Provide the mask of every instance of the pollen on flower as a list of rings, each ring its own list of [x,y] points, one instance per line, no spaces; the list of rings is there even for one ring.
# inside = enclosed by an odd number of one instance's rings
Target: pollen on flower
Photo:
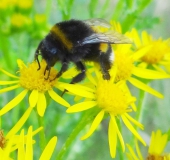
[[[127,80],[130,76],[131,78],[131,76],[133,69],[134,65],[133,63],[133,59],[129,56],[127,54],[117,53],[115,51],[115,63],[117,67],[117,73],[115,78],[115,82],[117,82],[121,80]]]
[[[22,65],[21,67],[20,65],[20,85],[25,88],[29,90],[37,90],[41,92],[44,92],[51,89],[55,84],[56,82],[55,75],[56,77],[57,71],[53,68],[51,68],[50,73],[50,75],[48,79],[47,80],[45,79],[48,75],[48,70],[44,76],[45,66],[46,68],[46,62],[43,60],[40,64],[41,67],[40,70],[36,70],[38,69],[38,63],[35,61],[28,65],[28,67]]]
[[[167,159],[168,160],[168,158],[165,154],[164,156],[158,155],[148,155],[147,160],[166,160]]]
[[[161,40],[156,40],[158,41],[154,41],[153,44],[152,42],[153,46],[141,59],[143,61],[149,64],[156,64],[163,60],[169,49],[169,47],[167,46],[165,42],[163,42],[165,43],[161,42]]]
[[[131,102],[129,100],[126,94],[118,85],[114,84],[109,81],[107,81],[103,80],[98,83],[96,91],[96,97],[98,105],[101,108],[105,111],[109,113],[111,113],[115,115],[115,116],[120,115],[127,112],[131,111],[132,110],[128,107]]]
[[[3,148],[5,147],[6,143],[5,136],[4,138],[3,130],[0,130],[0,148],[4,149]]]

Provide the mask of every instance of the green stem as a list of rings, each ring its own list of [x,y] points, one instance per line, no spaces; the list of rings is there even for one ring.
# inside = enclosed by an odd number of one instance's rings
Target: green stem
[[[139,103],[138,104],[136,118],[135,119],[140,122],[142,121],[143,113],[144,110],[142,106],[143,106],[144,99],[145,95],[145,91],[141,90],[140,89],[139,98]]]
[[[120,143],[118,143],[119,145],[118,146],[119,158],[120,160],[124,160],[124,155],[122,149],[122,147]],[[120,132],[122,133],[122,128],[121,124],[120,119],[116,119],[118,120],[116,121]]]
[[[70,146],[78,135],[83,128],[93,119],[95,114],[93,113],[95,112],[86,112],[82,117],[78,124],[77,125],[67,139],[59,152],[58,156],[57,156],[56,160],[62,160],[64,155],[69,149]]]
[[[46,141],[44,131],[44,127],[39,133],[40,141],[40,146],[42,152],[46,144]],[[43,127],[44,125],[43,117],[40,117],[36,111],[36,113],[38,121],[39,127]]]
[[[143,104],[145,95],[145,91],[141,90],[139,92],[139,97],[137,109],[135,120],[139,121],[137,122],[142,122],[143,115],[144,111]],[[135,148],[135,138],[132,138],[130,143],[132,148]],[[133,127],[137,130],[137,126]]]

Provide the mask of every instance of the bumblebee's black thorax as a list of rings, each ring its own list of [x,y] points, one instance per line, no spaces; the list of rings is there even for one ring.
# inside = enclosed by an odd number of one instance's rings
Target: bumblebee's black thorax
[[[91,29],[91,27],[87,25],[83,22],[78,20],[68,20],[70,21],[66,21],[55,24],[50,31],[55,38],[60,40],[65,47],[70,51],[76,46],[78,41],[80,41],[86,37],[90,35],[95,32]]]

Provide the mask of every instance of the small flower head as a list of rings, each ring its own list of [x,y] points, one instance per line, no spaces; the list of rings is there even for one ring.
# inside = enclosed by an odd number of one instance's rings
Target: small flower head
[[[38,66],[37,62],[33,62],[27,66],[20,60],[18,60],[18,65],[20,70],[18,72],[20,75],[18,77],[7,72],[2,69],[1,70],[2,72],[11,77],[15,79],[16,80],[10,81],[0,81],[1,86],[2,85],[11,84],[12,86],[6,88],[0,89],[0,93],[6,92],[17,88],[23,88],[24,90],[6,105],[0,110],[0,115],[3,115],[18,104],[19,104],[22,99],[27,95],[27,93],[31,92],[29,96],[29,107],[33,107],[37,106],[37,111],[40,116],[44,115],[47,104],[46,103],[46,93],[48,93],[51,98],[55,101],[67,107],[71,106],[52,89],[58,87],[58,83],[57,79],[55,79],[57,72],[54,68],[51,68],[50,74],[48,79],[46,79],[48,75],[48,71],[44,76],[44,73],[46,65],[45,60],[40,63],[41,68],[38,71]]]
[[[41,62],[41,66],[40,70],[37,71],[38,67],[38,63],[35,61],[28,65],[28,67],[26,66],[25,65],[22,61],[18,60],[18,62],[20,69],[19,73],[20,73],[19,81],[20,85],[21,86],[26,89],[31,90],[38,90],[40,92],[45,92],[53,88],[56,83],[57,79],[55,79],[56,75],[57,75],[57,71],[53,68],[51,68],[50,74],[48,79],[45,78],[48,76],[48,72],[47,71],[45,76],[44,73],[46,65],[46,62],[44,60]]]
[[[156,40],[150,35],[145,31],[142,32],[141,37],[141,39],[136,29],[133,29],[129,35],[129,36],[133,37],[135,45],[137,49],[151,45],[152,46],[139,60],[140,64],[140,67],[146,68],[150,66],[156,70],[161,71],[162,71],[161,66],[165,66],[168,64],[170,64],[170,51],[169,40],[163,40],[160,38]]]
[[[94,86],[90,88],[83,86],[77,85],[79,88],[75,89],[76,85],[73,85],[68,84],[66,87],[67,90],[75,94],[88,98],[89,99],[84,102],[82,102],[78,104],[76,104],[71,107],[67,109],[67,113],[77,112],[87,110],[91,108],[93,108],[99,110],[99,111],[94,120],[89,130],[81,139],[83,140],[91,136],[101,122],[105,115],[105,114],[110,116],[110,120],[109,124],[108,133],[109,143],[111,156],[114,158],[116,154],[117,138],[118,137],[119,138],[122,149],[124,152],[125,148],[124,141],[117,124],[116,119],[117,117],[121,118],[124,123],[131,132],[144,144],[145,144],[144,140],[143,140],[134,128],[130,122],[132,122],[137,125],[141,128],[143,128],[143,126],[131,117],[128,113],[133,111],[134,101],[135,103],[136,98],[131,96],[125,86],[125,82],[123,81],[119,81],[118,83],[114,83],[114,77],[111,77],[111,80],[107,81],[103,80],[102,76],[100,72],[96,71],[97,78],[95,79],[89,75],[87,75]]]
[[[146,160],[144,159],[151,160],[170,160],[170,152],[168,153],[164,153],[164,150],[168,142],[168,134],[162,134],[160,130],[155,131],[157,132],[152,132],[150,143],[149,147],[148,154],[147,158],[143,155],[142,154],[137,140],[135,140],[135,142],[136,154],[134,148],[133,148],[128,144],[127,143],[127,147],[129,151],[129,153],[126,153],[127,158],[130,160]]]
[[[33,0],[27,0],[21,1],[23,0],[18,0],[18,2],[17,6],[22,9],[26,10],[31,8],[33,4]]]
[[[148,155],[147,159],[150,160],[155,159],[153,160],[165,159],[169,160],[168,155],[169,157],[170,153],[168,154],[164,154],[163,152],[168,142],[168,134],[162,134],[160,130],[157,130],[157,132],[152,132],[150,143],[149,149],[148,151]]]
[[[100,82],[99,80],[96,90],[96,100],[99,107],[100,108],[104,110],[104,111],[108,113],[112,113],[114,116],[118,116],[129,111],[130,111],[129,105],[136,100],[133,98],[129,99],[128,94],[122,90],[119,86],[119,85],[112,83],[109,81],[101,80]]]
[[[144,56],[152,46],[150,45],[143,47],[136,51],[132,51],[132,46],[131,44],[128,44],[124,45],[119,45],[115,48],[114,53],[115,51],[115,59],[114,64],[110,71],[111,73],[115,66],[117,70],[115,78],[115,82],[118,82],[122,80],[128,81],[133,85],[138,88],[150,93],[160,98],[163,98],[163,95],[153,89],[144,83],[140,80],[138,79],[149,79],[147,80],[156,79],[170,78],[170,75],[163,73],[159,71],[155,71],[150,69],[142,68],[141,67],[136,65],[140,58]]]
[[[27,26],[31,24],[32,23],[30,18],[27,17],[21,14],[17,13],[15,14],[13,14],[11,18],[11,27],[13,27],[15,29],[22,29]]]

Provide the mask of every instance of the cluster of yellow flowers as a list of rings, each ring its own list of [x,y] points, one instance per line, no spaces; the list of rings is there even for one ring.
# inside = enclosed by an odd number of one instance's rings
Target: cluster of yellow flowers
[[[82,140],[89,138],[98,127],[103,119],[110,116],[108,131],[108,137],[110,152],[112,158],[116,157],[117,140],[119,140],[124,153],[126,146],[117,121],[122,121],[125,125],[142,144],[145,145],[147,144],[138,132],[136,128],[144,129],[143,125],[129,114],[133,112],[138,112],[141,110],[134,103],[139,100],[134,96],[132,96],[131,90],[126,83],[129,82],[136,87],[159,98],[163,98],[163,95],[154,89],[147,85],[143,79],[150,80],[170,78],[168,71],[166,71],[167,66],[170,65],[170,41],[161,39],[155,40],[144,31],[140,36],[134,28],[132,31],[124,34],[134,41],[134,44],[122,44],[113,46],[115,61],[110,71],[111,79],[104,81],[97,65],[95,64],[89,64],[93,66],[86,71],[86,81],[80,84],[69,84],[61,81],[61,79],[49,80],[54,79],[57,72],[55,68],[51,68],[50,76],[48,80],[45,80],[44,70],[46,66],[45,60],[41,60],[41,69],[37,71],[38,66],[37,62],[32,62],[27,66],[21,60],[17,60],[19,70],[18,72],[19,76],[14,75],[6,71],[1,68],[0,71],[13,79],[9,81],[0,81],[0,85],[11,85],[0,89],[0,93],[4,93],[18,88],[22,88],[21,92],[0,110],[0,116],[2,116],[18,105],[27,95],[29,100],[28,109],[12,130],[5,136],[1,130],[0,137],[0,156],[6,159],[10,159],[10,153],[17,149],[19,159],[29,156],[27,159],[31,159],[33,154],[32,145],[34,143],[32,136],[43,128],[33,131],[31,126],[28,130],[28,134],[24,136],[24,130],[22,130],[19,136],[15,135],[22,127],[29,116],[33,108],[37,110],[38,116],[45,117],[45,112],[47,105],[47,101],[46,97],[47,93],[56,102],[66,107],[66,113],[72,113],[86,111],[87,117],[94,119],[89,130],[81,139]],[[161,157],[163,150],[167,143],[167,133],[165,138],[162,137],[160,132],[155,134],[153,133],[148,157]],[[67,90],[66,94],[69,93],[69,96],[74,96],[81,98],[81,102],[74,101],[76,103],[72,105],[59,95],[57,94],[56,89],[58,89],[62,91]],[[49,143],[46,151],[45,149],[41,156],[42,159],[48,155],[51,156],[52,148],[54,149],[56,142],[56,136]],[[69,79],[77,72],[75,68],[71,68],[62,75],[62,78]],[[126,155],[130,159],[142,159],[137,157],[129,145],[126,145],[130,152]],[[119,24],[113,26],[117,31],[121,32],[121,28]],[[163,138],[164,143],[153,148],[153,144],[162,141]],[[139,157],[142,157],[139,151],[138,145],[136,145],[138,149]]]
[[[33,2],[35,1],[31,0],[24,0],[26,1],[18,0],[1,0],[0,5],[0,32],[5,35],[8,35],[24,31],[25,32],[31,33],[30,36],[33,36],[35,39],[35,36],[43,36],[40,34],[44,34],[44,30],[48,30],[49,28],[49,27],[46,22],[47,20],[47,18],[45,14],[38,14],[36,13],[32,14]],[[33,33],[35,32],[36,29],[37,31],[37,33]]]

